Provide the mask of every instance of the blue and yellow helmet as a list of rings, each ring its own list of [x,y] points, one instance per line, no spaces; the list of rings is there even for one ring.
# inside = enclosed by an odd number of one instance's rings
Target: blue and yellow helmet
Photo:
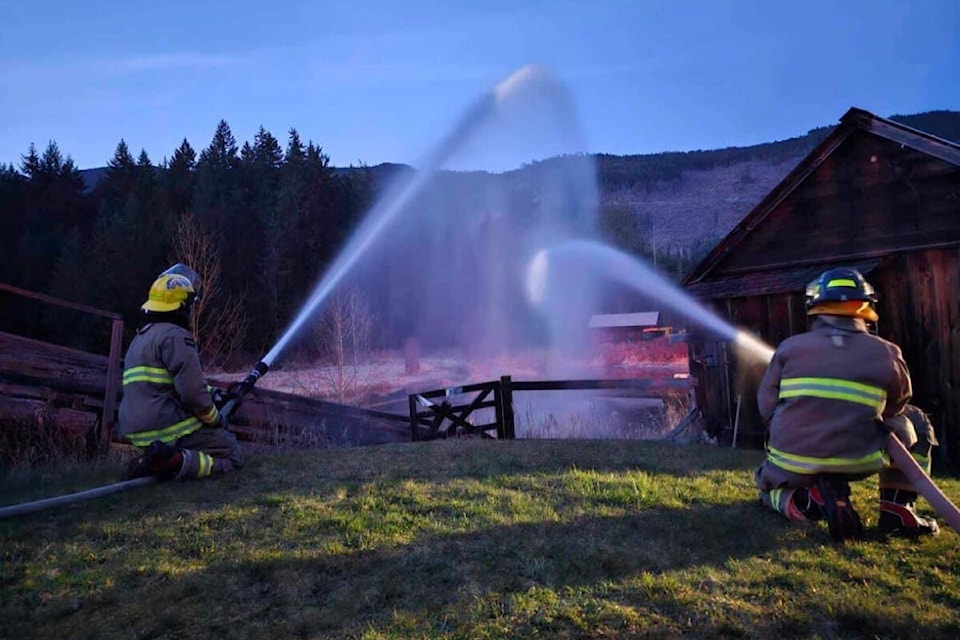
[[[858,270],[850,268],[840,267],[826,270],[815,280],[808,284],[806,291],[806,303],[807,315],[837,315],[861,318],[873,322],[877,321],[875,306],[877,297],[874,289]]]

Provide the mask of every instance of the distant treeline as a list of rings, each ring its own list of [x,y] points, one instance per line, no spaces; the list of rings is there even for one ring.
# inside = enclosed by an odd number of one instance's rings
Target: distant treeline
[[[277,338],[390,176],[410,168],[402,165],[334,168],[320,146],[303,140],[291,129],[285,145],[263,128],[240,148],[227,123],[221,120],[210,144],[198,153],[186,140],[157,166],[143,150],[135,157],[122,139],[105,168],[81,172],[53,141],[41,152],[31,144],[18,166],[0,164],[0,214],[4,223],[0,241],[0,282],[122,314],[133,328],[149,282],[178,258],[202,263],[212,301],[202,312],[211,316],[204,325],[240,334],[240,348],[261,355]],[[776,162],[806,154],[831,131],[826,126],[789,140],[739,148],[629,156],[597,155],[597,179],[602,192],[649,188],[679,180],[684,172],[750,161]],[[56,332],[76,346],[102,345],[106,338],[90,329],[88,321],[41,309],[0,293],[0,328],[43,339]],[[469,184],[505,183],[514,193],[522,189],[526,178],[564,160],[556,157],[499,175],[476,172],[448,175],[446,179]],[[644,224],[625,224],[615,215],[600,215],[600,234],[641,255],[649,250]],[[893,119],[945,138],[960,141],[960,112],[938,111]],[[679,278],[709,247],[682,249],[668,268]],[[215,322],[231,304],[241,321]]]
[[[252,142],[239,147],[227,123],[221,121],[210,144],[198,154],[186,139],[169,158],[156,167],[144,150],[135,159],[122,139],[96,187],[88,190],[76,166],[52,141],[42,153],[31,145],[19,167],[0,166],[0,204],[4,231],[0,236],[0,282],[122,314],[133,328],[152,279],[178,259],[201,261],[219,277],[204,283],[208,294],[214,293],[221,299],[205,308],[211,316],[223,312],[217,303],[236,300],[244,317],[244,347],[259,353],[273,341],[312,288],[321,266],[330,260],[373,197],[373,184],[365,169],[335,173],[319,145],[303,142],[295,130],[290,130],[285,150],[273,135],[261,128]],[[87,323],[4,297],[1,312],[2,328],[41,338],[70,326],[66,341],[86,348],[104,338],[88,336]],[[221,330],[238,331],[237,324]]]

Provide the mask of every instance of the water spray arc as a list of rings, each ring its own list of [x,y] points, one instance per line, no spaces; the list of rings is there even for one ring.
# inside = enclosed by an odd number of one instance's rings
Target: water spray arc
[[[297,315],[279,339],[262,360],[262,364],[269,368],[349,272],[377,239],[381,237],[436,171],[468,141],[478,128],[496,114],[503,105],[509,105],[512,99],[520,93],[545,86],[551,86],[552,80],[546,72],[538,67],[530,66],[521,69],[475,101],[449,134],[442,138],[433,151],[429,153],[413,176],[399,184],[373,207],[334,261],[326,271]]]
[[[537,254],[530,263],[527,276],[528,295],[535,303],[546,304],[555,291],[550,282],[551,263],[563,260],[572,260],[601,269],[606,275],[656,299],[664,306],[694,323],[732,342],[739,347],[741,356],[751,358],[767,366],[775,353],[774,349],[750,333],[731,325],[670,283],[640,260],[606,245],[587,241],[572,241],[554,246]],[[915,488],[953,529],[960,532],[960,511],[917,463],[906,448],[894,434],[888,434],[884,447],[892,459],[908,477]]]
[[[736,344],[742,352],[765,363],[772,357],[774,350],[747,331],[734,327],[672,284],[637,258],[602,243],[588,240],[574,240],[557,244],[536,254],[529,264],[527,275],[527,294],[533,303],[549,308],[558,297],[578,294],[566,290],[565,283],[554,277],[555,273],[571,266],[577,269],[597,269],[605,278],[624,284],[690,321]]]

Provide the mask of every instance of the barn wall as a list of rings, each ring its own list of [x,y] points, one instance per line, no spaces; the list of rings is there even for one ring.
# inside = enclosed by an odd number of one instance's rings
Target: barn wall
[[[715,267],[712,276],[717,277],[778,265],[843,260],[856,256],[878,255],[930,246],[943,246],[960,240],[960,167],[891,141],[858,130],[834,152],[739,244],[737,249]]]
[[[695,331],[690,344],[691,360],[691,374],[698,379],[697,400],[709,434],[725,442],[730,440],[736,426],[738,446],[761,446],[763,442],[763,430],[756,399],[759,382],[766,369],[766,363],[739,356],[731,345]],[[708,303],[718,314],[733,325],[749,331],[773,348],[792,334],[806,329],[803,294],[780,294],[776,295],[735,298]],[[739,418],[736,412],[739,397]]]
[[[945,249],[906,254],[894,257],[884,263],[883,268],[869,278],[880,296],[878,310],[880,314],[879,334],[900,346],[911,373],[915,404],[929,413],[942,443],[936,456],[955,470],[960,470],[960,249]]]

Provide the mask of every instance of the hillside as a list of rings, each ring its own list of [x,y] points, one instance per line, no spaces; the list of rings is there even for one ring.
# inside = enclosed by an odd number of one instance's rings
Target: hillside
[[[484,640],[516,638],[818,638],[826,640],[861,638],[944,640],[960,636],[960,548],[953,530],[921,541],[872,539],[835,547],[823,524],[802,528],[759,507],[750,472],[761,452],[634,441],[546,440],[457,440],[346,449],[253,454],[244,470],[228,477],[150,487],[0,523],[0,638],[312,638]],[[18,486],[14,476],[0,477],[0,501],[55,494],[66,487],[56,474],[46,473]],[[876,478],[854,483],[854,498],[869,526],[875,523]],[[109,481],[109,470],[75,472],[73,490]],[[960,481],[947,478],[941,485],[955,497]]]
[[[738,222],[808,153],[831,131],[832,126],[823,126],[797,137],[745,147],[621,156],[599,154],[595,156],[602,207],[626,207],[640,219],[645,243],[664,253],[696,250],[713,244]],[[480,190],[484,184],[495,184],[512,189],[524,184],[531,172],[548,169],[551,163],[562,162],[563,158],[552,158],[501,174],[444,172],[443,177],[458,184],[471,183]],[[941,110],[909,115],[893,115],[891,119],[949,140],[960,141],[960,111]],[[367,168],[334,168],[341,175],[367,170],[376,184],[385,185],[397,174],[412,170],[408,165],[385,163]],[[81,171],[89,190],[104,176],[105,168]]]

